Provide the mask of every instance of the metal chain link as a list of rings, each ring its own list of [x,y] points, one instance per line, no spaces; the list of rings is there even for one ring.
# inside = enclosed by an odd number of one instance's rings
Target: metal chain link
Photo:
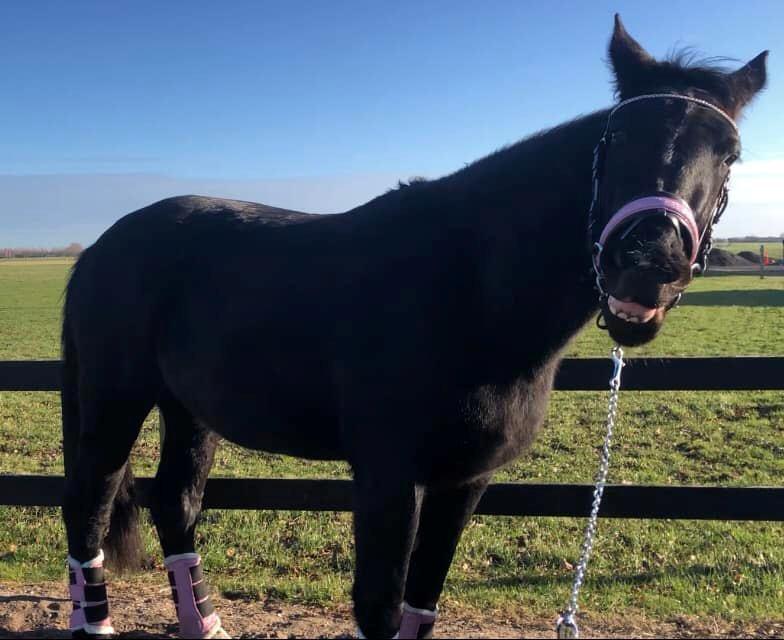
[[[587,564],[591,555],[597,526],[598,515],[609,469],[610,452],[617,411],[622,369],[624,365],[622,348],[617,344],[612,350],[611,354],[614,366],[613,375],[609,382],[610,391],[606,424],[606,432],[600,457],[600,464],[596,479],[591,510],[585,531],[580,556],[575,571],[573,584],[569,600],[566,608],[558,618],[556,622],[556,633],[558,638],[579,638],[579,629],[575,617],[579,608],[578,601],[579,593],[584,580]]]

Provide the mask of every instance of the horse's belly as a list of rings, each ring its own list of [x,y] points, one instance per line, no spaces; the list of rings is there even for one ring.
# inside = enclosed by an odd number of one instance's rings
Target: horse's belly
[[[209,410],[203,412],[200,418],[208,427],[235,444],[251,449],[313,459],[344,459],[343,448],[340,436],[338,419],[325,407],[315,407],[306,397],[296,404],[288,402],[284,399],[267,396],[261,389],[256,397],[240,397],[236,394],[227,393]]]
[[[217,428],[210,426],[227,440],[250,449],[317,460],[340,460],[346,458],[343,449],[336,426],[323,420],[311,420],[305,421],[287,420],[272,416],[268,416],[257,423],[249,423],[240,418],[236,420],[224,418]]]
[[[323,370],[312,363],[289,358],[285,367],[260,366],[261,358],[252,358],[253,367],[243,358],[232,358],[222,361],[218,367],[199,362],[199,358],[183,356],[175,363],[169,360],[164,364],[166,382],[176,397],[200,422],[231,442],[252,449],[314,459],[342,459],[344,447],[340,435],[340,424],[327,377]]]

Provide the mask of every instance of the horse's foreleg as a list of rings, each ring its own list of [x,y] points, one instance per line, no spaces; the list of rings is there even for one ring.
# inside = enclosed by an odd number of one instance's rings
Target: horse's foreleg
[[[403,618],[400,629],[400,639],[432,638],[437,611],[437,604],[457,545],[463,529],[470,518],[489,481],[487,476],[456,488],[436,492],[426,491],[421,512],[418,532],[407,580]]]
[[[196,524],[201,511],[203,495],[218,439],[210,432],[196,425],[186,410],[172,398],[160,401],[165,426],[161,457],[155,481],[151,511],[162,547],[178,620],[181,637],[194,638],[228,637],[223,630],[220,620],[211,603],[200,557],[196,552],[194,541]]]
[[[356,620],[361,635],[370,638],[394,638],[399,631],[403,595],[410,554],[416,533],[422,494],[422,490],[411,481],[405,481],[395,474],[370,476],[358,472],[355,476],[356,503],[355,508],[356,570],[353,593]]]

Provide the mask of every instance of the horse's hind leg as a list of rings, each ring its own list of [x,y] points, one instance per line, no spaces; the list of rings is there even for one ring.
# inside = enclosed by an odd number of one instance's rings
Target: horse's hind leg
[[[132,478],[127,460],[141,425],[153,402],[150,396],[143,391],[102,387],[88,387],[86,383],[76,384],[75,376],[66,376],[63,387],[64,431],[66,462],[66,486],[63,513],[68,539],[70,589],[74,607],[70,627],[74,635],[105,635],[113,633],[103,572],[103,550],[104,543],[119,568],[130,567],[140,551],[136,543],[136,510],[132,500],[131,485]]]
[[[405,602],[399,637],[412,639],[432,637],[437,611],[437,604],[456,548],[463,529],[473,513],[489,481],[489,476],[458,487],[439,491],[426,491],[420,516],[419,528],[406,583]]]
[[[177,400],[168,395],[159,401],[165,428],[160,461],[155,479],[151,512],[161,542],[178,618],[181,637],[196,638],[227,637],[222,629],[220,620],[213,608],[202,569],[200,556],[196,553],[194,541],[196,524],[201,511],[202,499],[217,442],[216,435],[195,423],[194,419]]]

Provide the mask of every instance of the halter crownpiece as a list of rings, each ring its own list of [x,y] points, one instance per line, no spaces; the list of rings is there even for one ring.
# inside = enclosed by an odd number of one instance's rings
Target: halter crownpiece
[[[602,297],[607,295],[604,289],[604,276],[601,262],[604,246],[615,231],[636,219],[636,223],[652,215],[666,215],[679,231],[684,230],[690,242],[689,259],[693,270],[705,271],[710,250],[712,229],[727,206],[729,172],[726,177],[718,196],[710,219],[701,234],[693,211],[687,202],[680,197],[667,193],[660,193],[637,198],[625,204],[611,216],[596,239],[596,222],[605,146],[612,116],[624,106],[643,100],[654,99],[671,99],[687,101],[711,110],[722,117],[739,134],[737,124],[726,112],[708,101],[686,95],[665,93],[656,93],[637,96],[620,102],[609,112],[604,131],[594,150],[592,173],[592,199],[588,216],[588,229],[594,244],[592,259],[596,280],[596,285]]]
[[[690,96],[680,94],[662,93],[656,93],[652,94],[645,94],[622,101],[611,110],[608,116],[608,123],[614,113],[626,105],[643,100],[660,98],[663,99],[678,99],[694,103],[712,110],[723,118],[730,124],[737,134],[739,134],[739,130],[737,125],[733,119],[725,111],[708,101]],[[606,127],[605,133],[608,131]]]

